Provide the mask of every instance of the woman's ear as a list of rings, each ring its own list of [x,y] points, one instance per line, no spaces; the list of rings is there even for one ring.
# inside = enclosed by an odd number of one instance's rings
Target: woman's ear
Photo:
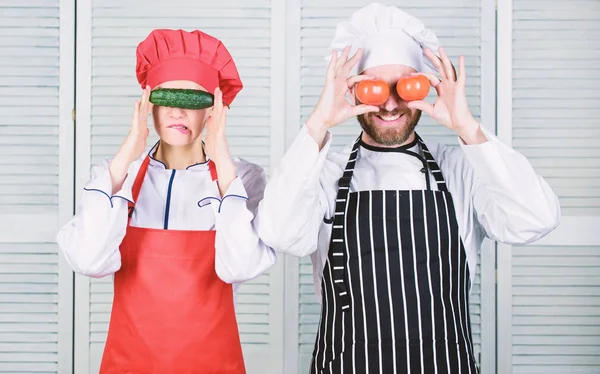
[[[213,111],[213,107],[211,107],[206,109],[206,116],[204,122],[204,124],[205,126],[212,115]]]

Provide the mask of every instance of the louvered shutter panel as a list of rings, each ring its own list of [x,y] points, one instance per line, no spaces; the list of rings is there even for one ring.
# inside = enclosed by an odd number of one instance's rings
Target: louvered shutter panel
[[[380,1],[384,4],[395,5],[418,18],[429,28],[434,31],[450,55],[453,62],[457,67],[459,54],[465,56],[467,72],[467,94],[471,110],[477,118],[480,114],[481,102],[480,94],[481,76],[480,64],[481,54],[481,5],[479,0],[462,0],[454,3],[440,0],[412,1]],[[301,123],[307,120],[318,100],[324,84],[326,65],[324,58],[330,53],[328,47],[334,35],[336,24],[347,18],[358,9],[370,3],[366,0],[349,0],[345,1],[325,0],[303,0],[301,12]],[[299,355],[300,373],[307,373],[314,344],[320,313],[320,305],[313,291],[310,258],[301,259],[299,286]],[[456,135],[424,114],[417,127],[417,131],[422,137],[446,144],[458,145]],[[479,269],[470,296],[470,305],[473,336],[476,353],[480,352],[480,334],[481,328],[480,309],[480,278]],[[361,130],[357,121],[353,119],[332,129],[333,139],[332,149],[339,149],[356,139]],[[436,96],[434,90],[426,100],[433,102]]]
[[[60,106],[59,90],[61,85],[60,64],[65,63],[68,67],[72,62],[63,61],[59,47],[61,27],[59,0],[36,1],[31,3],[0,1],[0,249],[0,373],[34,372],[39,373],[54,373],[70,371],[70,366],[63,365],[71,356],[70,326],[62,324],[66,318],[71,318],[72,289],[62,276],[68,269],[62,266],[54,239],[58,228],[57,221],[64,218],[64,213],[73,207],[60,205],[64,193],[73,194],[68,190],[59,192],[59,187],[66,187],[62,181],[73,177],[64,173],[58,152],[66,152],[72,163],[72,153],[60,147],[59,142],[60,114],[70,113],[73,95],[68,108]]]
[[[232,105],[227,117],[227,136],[232,155],[242,157],[263,167],[268,171],[270,160],[270,65],[271,14],[269,0],[202,2],[187,0],[177,0],[168,2],[132,0],[128,1],[105,0],[93,2],[91,25],[91,151],[89,155],[92,165],[115,154],[129,129],[134,100],[139,99],[141,89],[135,77],[135,48],[154,28],[168,28],[190,30],[199,29],[222,40],[234,58],[244,85],[243,89]],[[274,326],[270,325],[273,279],[268,272],[241,286],[236,301],[236,310],[248,373],[262,373],[270,360],[270,350]],[[103,279],[90,279],[89,302],[83,309],[89,308],[89,337],[90,373],[97,372],[106,338],[113,296],[113,284],[111,276]],[[152,129],[150,145],[158,139]]]
[[[58,206],[58,171],[59,57],[59,0],[45,2],[45,6],[29,7],[18,7],[18,2],[6,1],[0,4],[1,13],[0,42],[0,107],[1,111],[0,126],[0,210],[3,214],[24,213],[38,214],[43,213],[57,214]]]
[[[521,0],[514,0],[512,15],[512,124],[512,145],[527,156],[538,172],[545,177],[560,198],[564,224],[575,223],[571,232],[561,231],[562,238],[551,237],[544,243],[512,248],[512,324],[510,328],[512,335],[511,369],[513,373],[600,373],[600,245],[596,239],[598,226],[586,232],[577,232],[584,221],[592,219],[600,223],[600,135],[598,102],[600,91],[597,83],[600,78],[600,23],[600,2],[592,0],[574,2]],[[556,245],[556,239],[568,243],[564,245]]]
[[[532,0],[514,0],[513,27],[513,146],[530,159],[533,165],[548,181],[559,195],[564,214],[570,216],[600,216],[600,191],[598,177],[600,173],[600,129],[598,123],[600,112],[598,104],[600,93],[596,80],[600,79],[600,68],[597,63],[600,59],[600,27],[597,21],[600,14],[600,2],[592,0],[583,0],[576,3],[567,3],[556,0],[542,3]]]
[[[600,264],[600,246],[537,246],[513,247],[512,273],[512,373],[519,374],[600,373]]]
[[[313,269],[310,257],[308,256],[300,259],[299,284],[299,292],[298,341],[299,345],[298,349],[299,369],[298,373],[304,374],[309,373],[309,369],[315,342],[316,335],[320,318],[321,306],[315,292],[313,277]]]

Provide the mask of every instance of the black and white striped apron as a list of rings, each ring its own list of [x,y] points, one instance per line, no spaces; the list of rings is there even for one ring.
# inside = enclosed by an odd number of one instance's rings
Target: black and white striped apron
[[[340,180],[329,252],[322,279],[322,306],[321,317],[311,365],[311,373],[408,373],[415,374],[478,373],[473,349],[468,308],[469,272],[451,195],[448,192],[440,169],[421,138],[416,136],[425,157],[406,150],[398,150],[419,158],[423,163],[424,176],[427,180],[427,190],[398,191],[394,190],[375,190],[350,192],[349,188],[360,146],[360,135],[353,147],[345,170]],[[431,190],[428,169],[433,174],[439,190]]]

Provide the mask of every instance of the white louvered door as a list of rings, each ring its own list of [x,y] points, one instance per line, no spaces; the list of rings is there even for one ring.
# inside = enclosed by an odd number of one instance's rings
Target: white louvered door
[[[272,9],[270,0],[225,0],[214,2],[183,0],[165,1],[117,0],[95,0],[78,5],[78,143],[77,151],[79,160],[77,188],[78,193],[88,178],[90,166],[103,159],[114,155],[129,129],[132,108],[141,91],[135,77],[135,48],[154,28],[167,28],[191,30],[199,29],[221,39],[232,55],[240,72],[244,86],[228,113],[227,132],[231,153],[261,165],[268,173],[274,157],[279,159],[278,149],[284,147],[277,130],[271,131],[273,118],[281,111],[271,105],[283,100],[277,89],[270,86],[274,75],[272,41]],[[248,373],[278,373],[282,356],[282,284],[280,268],[278,264],[267,273],[242,286],[237,296],[236,310]],[[106,338],[113,294],[112,277],[93,279],[78,276],[76,283],[76,373],[95,373],[98,369]],[[153,143],[157,138],[152,129],[149,143]]]
[[[2,0],[0,4],[0,373],[67,373],[72,371],[72,274],[58,251],[54,238],[60,224],[66,221],[72,213],[73,143],[73,123],[71,118],[74,96],[73,68],[74,4],[60,0],[31,1],[27,2]]]
[[[467,68],[467,91],[470,107],[476,117],[491,131],[495,131],[494,34],[494,1],[480,0],[462,0],[455,2],[439,0],[413,1],[379,1],[384,4],[395,5],[418,18],[435,32],[457,67],[459,55],[465,55]],[[300,46],[288,53],[293,59],[287,62],[291,72],[290,81],[299,83],[300,91],[297,95],[292,88],[288,88],[290,101],[297,103],[298,109],[288,107],[292,116],[288,116],[288,144],[298,132],[299,125],[306,120],[317,102],[323,86],[326,66],[325,58],[329,53],[328,48],[335,31],[336,24],[370,2],[366,0],[296,0],[291,2],[299,15],[289,17],[288,24],[299,26],[289,34],[294,40],[288,44]],[[495,364],[494,323],[495,311],[494,266],[495,259],[493,243],[486,241],[483,247],[484,256],[480,256],[476,279],[470,295],[470,304],[473,336],[478,360],[483,368],[493,369]],[[299,284],[294,294],[299,302],[297,313],[297,355],[293,356],[292,348],[285,352],[293,363],[287,369],[307,374],[315,339],[320,313],[320,305],[314,291],[310,256],[301,259],[298,267],[296,260],[288,260],[287,269],[289,284]],[[446,144],[458,145],[456,135],[424,114],[416,130],[422,137]],[[360,132],[360,125],[353,119],[332,129],[333,139],[333,149],[338,149],[352,142]],[[482,328],[485,328],[485,351],[480,355],[482,348]],[[427,101],[434,102],[435,94],[433,90]],[[486,294],[482,296],[482,270],[485,290]],[[482,323],[482,308],[484,308],[486,321]],[[482,297],[486,299],[486,304],[482,306]],[[299,76],[294,77],[294,71],[299,71]],[[285,292],[291,292],[291,285]]]
[[[562,225],[548,237],[530,246],[498,246],[498,373],[533,374],[571,373],[578,374],[600,372],[600,240],[598,234],[600,223],[600,110],[598,105],[600,74],[600,2],[593,0],[570,2],[558,1],[515,0],[499,3],[499,109],[499,136],[528,157],[538,172],[545,177],[559,197],[562,209]]]

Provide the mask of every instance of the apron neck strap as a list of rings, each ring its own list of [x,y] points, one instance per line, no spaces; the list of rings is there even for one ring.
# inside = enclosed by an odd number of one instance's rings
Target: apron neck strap
[[[210,172],[212,181],[216,181],[218,178],[217,173],[216,166],[212,160],[209,160],[208,163],[209,170]]]
[[[447,187],[440,168],[427,147],[425,143],[419,135],[415,133],[418,142],[423,152],[425,160],[424,164],[427,182],[429,182],[429,177],[427,171],[428,169],[431,170],[437,184],[439,190],[447,192]],[[362,131],[353,145],[346,167],[342,176],[338,182],[338,186],[341,187],[348,188],[350,185],[357,159],[360,146],[360,142],[362,135]],[[415,154],[415,156],[421,157]],[[429,188],[429,183],[428,184],[428,190]]]
[[[138,199],[142,184],[145,177],[150,160],[150,157],[147,155],[144,159],[136,176],[134,183],[132,187],[132,194],[133,202],[131,201],[128,202],[128,220],[130,220],[133,214],[135,203]]]
[[[447,193],[447,187],[440,168],[430,152],[427,147],[425,143],[419,135],[415,133],[417,139],[421,148],[427,164],[427,168],[431,171],[436,181],[439,190]]]
[[[353,174],[354,169],[357,159],[360,146],[360,140],[362,136],[362,132],[358,137],[353,145],[346,167],[344,171],[343,175],[338,182],[338,187],[349,187]]]
[[[147,155],[141,165],[133,185],[132,188],[132,192],[133,202],[137,201],[141,188],[141,186],[145,177],[149,163],[150,159]]]

